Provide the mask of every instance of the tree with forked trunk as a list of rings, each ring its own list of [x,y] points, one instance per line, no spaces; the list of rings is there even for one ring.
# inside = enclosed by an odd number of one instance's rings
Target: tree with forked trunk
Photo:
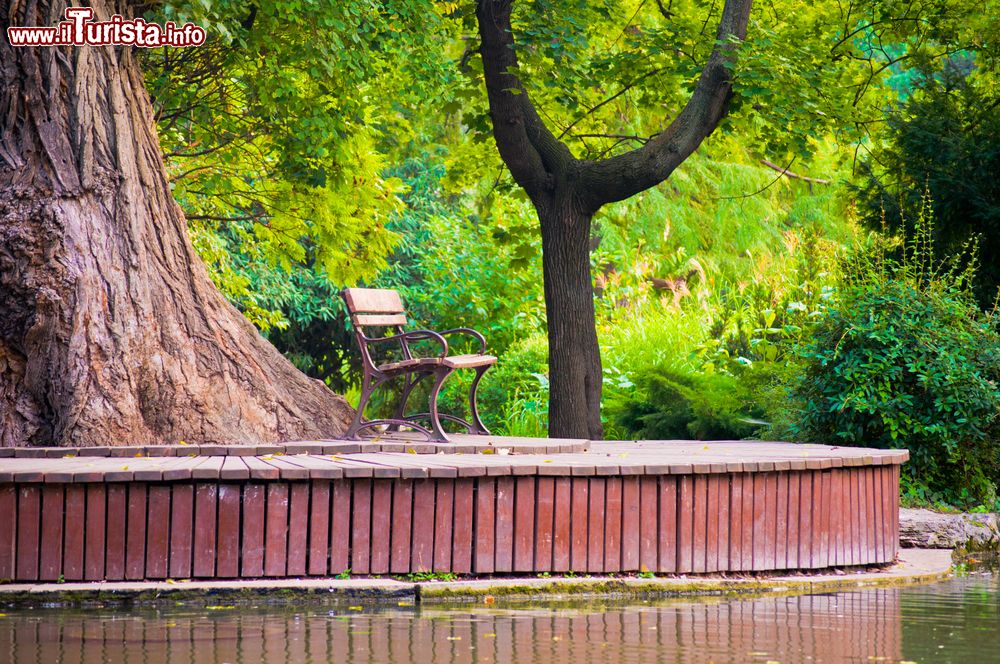
[[[351,410],[344,399],[298,371],[215,289],[188,238],[184,216],[170,194],[148,96],[131,47],[15,47],[0,39],[0,445],[110,445],[190,442],[258,442],[334,436],[345,429]],[[1,25],[52,26],[62,19],[65,3],[55,0],[16,0],[0,3]],[[96,0],[90,3],[100,21],[117,14],[132,17],[130,3]]]
[[[685,107],[664,130],[633,151],[601,160],[577,159],[543,122],[518,74],[518,61],[511,21],[513,0],[478,0],[477,15],[486,87],[495,141],[500,155],[518,185],[524,189],[537,211],[541,229],[544,288],[548,322],[550,398],[549,431],[552,437],[602,438],[600,407],[602,380],[601,360],[596,331],[590,265],[591,222],[596,212],[605,204],[620,201],[661,183],[701,144],[726,114],[731,97],[733,40],[746,37],[752,0],[726,0],[718,26],[716,44]]]

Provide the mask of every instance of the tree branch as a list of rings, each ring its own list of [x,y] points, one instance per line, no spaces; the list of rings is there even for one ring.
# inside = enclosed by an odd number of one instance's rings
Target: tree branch
[[[511,27],[511,15],[513,0],[480,0],[477,7],[477,18],[481,40],[480,51],[483,60],[484,74],[495,140],[501,157],[517,182],[533,200],[551,191],[554,186],[554,175],[574,160],[568,148],[553,135],[538,115],[517,75],[518,64]]]
[[[584,133],[580,134],[573,134],[573,138],[596,138],[619,139],[623,141],[628,141],[630,140],[644,144],[652,140],[652,137],[646,137],[635,135],[596,133]]]
[[[832,180],[826,179],[821,179],[804,176],[794,173],[787,168],[783,168],[766,159],[761,159],[760,163],[777,172],[791,179],[797,179],[805,182],[819,184],[830,185]]]
[[[643,74],[621,88],[620,90],[588,109],[581,115],[574,120],[556,137],[560,139],[564,136],[574,127],[585,118],[591,115],[602,107],[618,98],[618,97],[627,92],[639,83],[649,77],[662,72],[665,68],[657,68]]]
[[[188,221],[197,220],[205,220],[229,222],[242,221],[250,221],[259,222],[259,216],[239,216],[237,217],[199,214],[186,214],[185,217]]]
[[[716,197],[715,200],[734,200],[748,198],[761,194],[779,181],[788,171],[788,170],[798,157],[794,155],[788,165],[784,168],[778,167],[778,175],[764,186],[756,191],[748,194],[744,194],[733,196],[726,196]]]
[[[715,128],[727,112],[732,92],[732,66],[734,46],[731,39],[745,39],[752,0],[726,0],[717,32],[716,45],[703,69],[690,99],[686,106],[667,128],[640,148],[606,160],[581,162],[581,190],[591,208],[595,210],[607,203],[626,199],[663,181],[688,157]]]

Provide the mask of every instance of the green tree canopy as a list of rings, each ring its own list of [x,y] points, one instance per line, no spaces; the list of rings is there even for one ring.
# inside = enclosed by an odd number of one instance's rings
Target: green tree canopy
[[[269,272],[304,268],[341,285],[374,278],[397,239],[384,225],[400,205],[401,181],[384,175],[386,149],[411,141],[424,108],[442,94],[452,76],[440,49],[446,26],[435,3],[421,0],[375,3],[356,1],[325,3],[297,2],[189,2],[182,0],[157,8],[158,20],[193,21],[206,28],[210,36],[204,47],[150,52],[144,63],[175,198],[184,208],[197,249],[211,267],[215,282],[263,329],[282,321],[272,302],[283,298]]]
[[[912,236],[915,232],[914,224],[925,201],[930,204],[935,221],[933,238],[946,254],[960,253],[969,242],[977,241],[984,261],[976,276],[974,292],[981,307],[989,307],[995,302],[1000,281],[1000,223],[1000,137],[1000,86],[987,58],[968,55],[923,72],[915,81],[916,86],[887,116],[886,139],[863,164],[864,181],[857,190],[862,216],[869,226],[878,229],[884,224],[893,231]]]

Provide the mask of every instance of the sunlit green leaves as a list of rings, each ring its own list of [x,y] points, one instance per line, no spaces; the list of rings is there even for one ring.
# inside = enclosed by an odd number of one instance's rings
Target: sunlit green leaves
[[[280,314],[260,308],[249,286],[254,269],[309,270],[340,285],[374,277],[394,244],[394,235],[385,229],[386,222],[399,208],[400,182],[382,177],[385,153],[413,139],[415,126],[433,120],[425,115],[425,105],[441,98],[449,80],[448,61],[440,56],[439,39],[445,29],[436,2],[417,0],[317,3],[283,0],[249,5],[231,1],[178,0],[158,7],[154,20],[194,21],[207,29],[209,41],[201,48],[149,52],[144,62],[175,197],[187,213],[197,247],[217,283],[262,329],[281,322]]]

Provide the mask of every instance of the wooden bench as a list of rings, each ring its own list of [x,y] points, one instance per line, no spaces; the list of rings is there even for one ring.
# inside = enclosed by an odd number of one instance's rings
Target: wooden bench
[[[387,431],[398,431],[402,426],[423,432],[431,441],[447,441],[448,437],[441,424],[442,420],[454,422],[465,427],[470,434],[489,434],[478,413],[477,400],[478,385],[485,372],[496,363],[496,357],[486,354],[486,341],[480,333],[469,328],[457,328],[437,332],[423,329],[406,331],[407,319],[400,296],[395,290],[350,288],[342,291],[361,354],[363,369],[362,391],[355,417],[344,437],[357,440],[361,431],[378,426],[385,426]],[[456,369],[475,369],[476,375],[469,390],[470,422],[454,415],[439,412],[437,402],[440,390],[445,381]],[[371,396],[379,387],[399,377],[403,379],[402,391],[393,418],[364,420],[364,410]],[[427,377],[433,377],[427,412],[406,416],[406,406],[410,395],[417,384]],[[470,336],[479,343],[479,353],[452,355],[446,337],[459,334]],[[372,347],[377,345],[398,343],[402,357],[395,361],[379,364],[373,360]],[[417,356],[411,343],[428,340],[441,348],[434,356]],[[372,328],[384,329],[389,335],[369,336],[365,331]],[[419,424],[426,420],[428,425]]]

